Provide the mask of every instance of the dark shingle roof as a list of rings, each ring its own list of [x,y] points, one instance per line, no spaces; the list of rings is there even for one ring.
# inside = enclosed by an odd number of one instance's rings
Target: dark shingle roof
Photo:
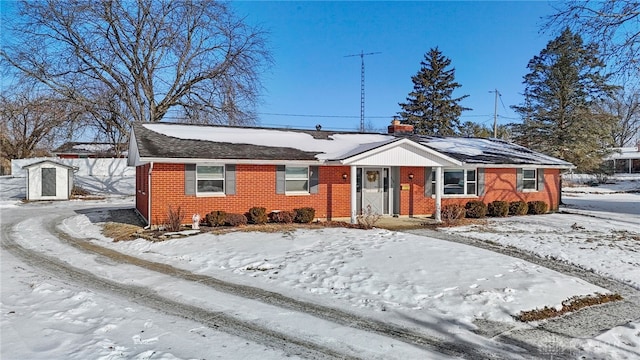
[[[53,153],[58,154],[72,154],[85,155],[94,154],[107,156],[110,155],[114,155],[115,153],[113,144],[109,143],[93,142],[66,142],[53,151]],[[120,149],[126,150],[126,143],[120,143]]]
[[[248,144],[243,144],[184,139],[164,135],[148,129],[141,124],[135,123],[133,127],[135,133],[140,157],[169,158],[195,158],[202,159],[206,158],[219,159],[245,159],[268,160],[315,160],[316,153],[303,151],[285,146],[281,147],[271,147]],[[328,137],[327,134],[315,135]]]
[[[316,161],[320,159],[331,160],[340,160],[394,141],[392,136],[384,134],[265,128],[242,128],[226,126],[194,125],[163,123],[145,124],[137,123],[133,126],[140,158],[221,159],[252,160],[283,160]],[[542,154],[512,143],[496,139],[449,137],[439,137],[399,134],[395,137],[403,137],[432,149],[439,153],[467,164],[540,165],[571,167],[571,163]]]

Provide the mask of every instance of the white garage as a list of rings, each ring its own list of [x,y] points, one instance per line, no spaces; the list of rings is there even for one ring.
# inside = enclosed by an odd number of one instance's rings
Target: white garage
[[[42,161],[30,164],[23,167],[27,172],[26,182],[27,188],[27,200],[31,201],[42,200],[69,200],[73,186],[73,173],[77,168],[49,160]]]

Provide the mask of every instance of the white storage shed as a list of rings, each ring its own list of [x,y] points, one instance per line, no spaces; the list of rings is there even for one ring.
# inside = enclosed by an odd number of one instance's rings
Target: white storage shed
[[[27,172],[26,183],[27,189],[26,193],[28,201],[45,200],[69,200],[73,186],[73,173],[78,168],[64,164],[49,160],[42,161],[30,164],[23,167]]]

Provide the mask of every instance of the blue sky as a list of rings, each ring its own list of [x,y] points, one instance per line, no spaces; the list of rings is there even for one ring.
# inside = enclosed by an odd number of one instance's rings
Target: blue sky
[[[432,47],[437,47],[451,60],[456,72],[456,79],[462,86],[455,95],[470,95],[461,105],[474,109],[463,113],[462,121],[472,121],[492,126],[494,109],[494,89],[498,89],[502,95],[498,105],[499,124],[517,121],[518,117],[509,107],[522,102],[522,78],[527,72],[526,65],[531,58],[539,53],[555,35],[540,32],[543,17],[554,12],[549,2],[316,2],[265,2],[233,2],[238,15],[246,17],[246,21],[267,30],[275,65],[263,78],[265,90],[262,103],[258,109],[261,125],[311,128],[320,123],[324,129],[357,130],[360,122],[360,57],[345,57],[345,55],[373,52],[382,53],[365,57],[365,119],[374,129],[385,129],[412,88],[411,76],[417,73],[425,53]],[[351,116],[347,118],[301,117],[268,114]]]

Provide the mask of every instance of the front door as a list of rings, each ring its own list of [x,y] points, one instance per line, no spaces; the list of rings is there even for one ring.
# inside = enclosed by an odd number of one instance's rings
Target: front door
[[[370,206],[371,214],[384,214],[384,196],[385,194],[383,185],[384,183],[384,174],[382,168],[362,168],[362,213],[367,213]]]

